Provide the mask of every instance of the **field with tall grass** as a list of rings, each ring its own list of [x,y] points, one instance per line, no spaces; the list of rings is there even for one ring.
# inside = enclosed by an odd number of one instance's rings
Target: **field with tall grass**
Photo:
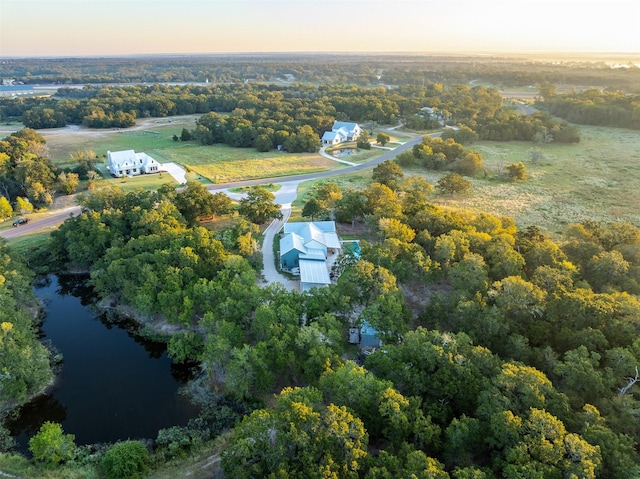
[[[512,217],[519,226],[538,225],[553,235],[562,232],[568,224],[590,219],[601,221],[629,221],[640,226],[640,213],[638,206],[640,199],[640,132],[615,128],[580,126],[581,140],[579,144],[564,145],[558,144],[548,144],[537,147],[544,156],[534,163],[530,158],[530,152],[535,146],[529,142],[479,142],[469,147],[482,153],[485,171],[474,178],[474,192],[468,197],[437,197],[436,202],[441,204],[472,209]],[[512,182],[500,176],[507,164],[521,161],[525,164],[530,176],[525,182]],[[435,184],[442,174],[429,173],[424,176]],[[424,170],[413,169],[413,173],[425,174]]]

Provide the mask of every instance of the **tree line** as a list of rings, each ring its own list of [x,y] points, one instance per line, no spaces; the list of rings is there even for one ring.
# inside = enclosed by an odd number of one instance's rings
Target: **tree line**
[[[386,54],[382,55],[332,54],[264,54],[235,56],[202,55],[187,57],[82,58],[61,58],[53,59],[39,58],[5,59],[1,69],[3,77],[26,83],[77,84],[89,84],[151,82],[163,83],[178,82],[242,83],[246,81],[279,82],[297,81],[328,84],[345,83],[367,86],[383,84],[390,85],[421,85],[426,82],[467,83],[479,79],[499,85],[521,87],[548,82],[558,84],[602,86],[638,93],[640,69],[630,63],[621,67],[608,65],[604,61],[568,60],[564,56],[561,63],[552,59],[461,56],[443,56]]]
[[[13,441],[9,433],[3,426],[7,413],[13,408],[23,403],[34,395],[39,393],[54,380],[51,365],[55,362],[53,352],[48,350],[40,341],[38,331],[38,303],[31,286],[33,274],[22,259],[8,247],[5,240],[0,240],[0,450],[4,451],[12,446]]]
[[[79,97],[77,89],[60,89],[60,100],[19,98],[0,102],[0,117],[21,117],[26,127],[37,128],[59,127],[68,124],[81,124],[95,128],[128,127],[134,124],[136,118],[168,116],[203,113],[196,130],[183,132],[182,139],[194,138],[204,144],[224,142],[238,147],[254,147],[263,152],[289,141],[292,151],[312,151],[309,143],[319,144],[314,135],[320,136],[332,127],[333,121],[357,121],[368,125],[394,123],[400,119],[411,129],[440,128],[443,124],[458,125],[474,131],[470,138],[505,141],[514,140],[533,141],[537,136],[545,134],[550,141],[565,142],[580,141],[577,130],[542,113],[527,116],[517,114],[508,108],[497,90],[480,86],[434,84],[418,87],[409,86],[393,89],[337,85],[316,87],[308,84],[298,84],[288,87],[255,84],[202,86],[170,86],[86,87],[83,91],[86,97]],[[221,114],[230,112],[231,118],[222,118]],[[297,140],[287,137],[301,135]]]
[[[75,167],[62,169],[55,166],[49,158],[45,138],[32,129],[25,128],[0,140],[0,221],[10,217],[14,214],[23,214],[32,212],[34,208],[49,207],[52,203],[56,192],[68,195],[74,193],[78,188],[81,180],[87,180],[87,188],[92,189],[99,174],[94,170],[97,158],[92,150],[80,150],[70,155]]]
[[[570,122],[582,124],[608,126],[636,129],[640,129],[640,94],[627,94],[622,91],[612,91],[596,89],[590,89],[580,92],[573,92],[565,94],[555,94],[555,90],[551,86],[546,93],[540,105],[553,115],[563,118]]]

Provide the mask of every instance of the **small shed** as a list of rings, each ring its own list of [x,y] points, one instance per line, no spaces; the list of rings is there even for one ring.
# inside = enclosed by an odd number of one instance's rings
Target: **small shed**
[[[360,329],[357,327],[350,327],[348,331],[348,340],[349,344],[359,344],[360,342]]]
[[[361,347],[366,348],[377,348],[382,346],[382,342],[379,337],[379,333],[371,324],[364,320],[360,329],[360,343]]]

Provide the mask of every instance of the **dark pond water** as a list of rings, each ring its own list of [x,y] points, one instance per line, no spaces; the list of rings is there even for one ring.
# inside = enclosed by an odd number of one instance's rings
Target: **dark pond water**
[[[85,278],[66,276],[50,276],[35,288],[36,295],[44,302],[47,315],[42,328],[43,339],[48,340],[63,354],[64,360],[56,385],[49,393],[37,398],[22,408],[19,417],[10,423],[9,428],[16,437],[20,451],[28,448],[28,439],[36,433],[44,421],[60,422],[65,432],[75,434],[77,445],[140,438],[155,438],[159,429],[175,425],[185,425],[189,419],[197,415],[196,409],[178,391],[192,376],[192,371],[172,364],[166,353],[165,344],[142,340],[128,331],[123,324],[114,325],[92,310],[92,290],[85,286]]]
[[[344,148],[340,149],[332,150],[331,153],[334,157],[340,158],[356,154],[358,153],[358,149],[356,148]]]

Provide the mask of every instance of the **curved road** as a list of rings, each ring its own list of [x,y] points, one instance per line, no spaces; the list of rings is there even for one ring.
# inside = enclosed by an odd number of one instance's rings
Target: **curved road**
[[[251,186],[268,183],[273,183],[280,184],[294,181],[298,183],[305,181],[324,178],[357,172],[368,169],[386,161],[394,158],[399,154],[410,149],[415,145],[420,143],[423,139],[423,135],[413,135],[412,133],[413,138],[394,149],[388,151],[382,155],[365,163],[353,166],[322,172],[283,177],[265,178],[228,183],[211,185],[206,188],[211,191],[225,190],[231,188],[245,186]],[[442,133],[434,133],[429,136],[438,137]]]
[[[410,134],[413,138],[401,145],[368,162],[359,165],[322,172],[294,176],[267,178],[220,184],[211,185],[206,188],[211,191],[227,190],[234,187],[249,186],[267,183],[276,183],[281,185],[281,189],[276,193],[276,201],[283,205],[292,203],[297,198],[297,187],[300,182],[352,173],[371,168],[383,162],[394,158],[399,154],[410,149],[422,141],[423,135]],[[80,211],[80,206],[58,210],[59,211],[46,218],[32,221],[27,224],[0,232],[0,237],[8,239],[36,232],[45,228],[53,228],[68,218],[70,214],[77,215]],[[436,137],[441,133],[434,133],[429,136]],[[227,192],[234,199],[234,194]]]

